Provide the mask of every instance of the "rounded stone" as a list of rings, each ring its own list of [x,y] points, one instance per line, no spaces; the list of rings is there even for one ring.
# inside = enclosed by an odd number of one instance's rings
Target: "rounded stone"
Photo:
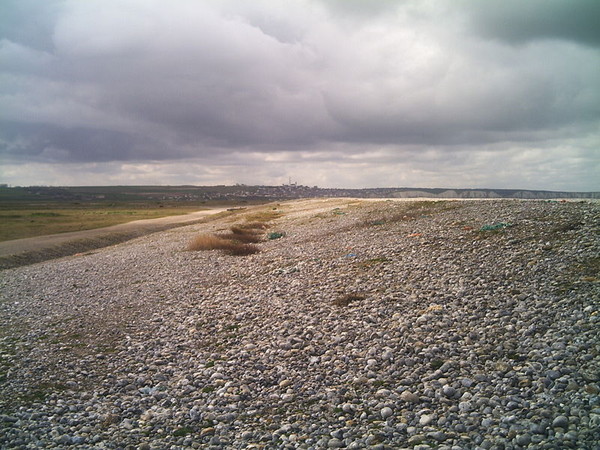
[[[472,379],[468,378],[463,378],[461,381],[462,386],[466,387],[467,388],[471,387],[474,383],[474,382]]]
[[[344,443],[339,439],[335,438],[331,439],[330,439],[327,444],[328,448],[340,448],[344,447]]]
[[[489,428],[493,423],[492,419],[488,418],[483,418],[481,422],[481,426],[485,428]]]
[[[280,389],[281,388],[285,388],[289,387],[292,383],[291,380],[287,379],[283,379],[279,384]]]
[[[451,386],[447,385],[444,385],[442,389],[442,391],[443,395],[449,398],[454,397],[456,393],[456,389]]]
[[[202,429],[200,435],[202,436],[211,435],[215,433],[215,428],[213,427],[207,427]]]
[[[393,414],[393,410],[389,407],[385,407],[381,409],[380,413],[382,418],[385,419],[386,419],[392,416]]]
[[[530,444],[531,442],[531,435],[530,435],[526,433],[518,436],[517,435],[516,442],[517,444],[521,446],[526,446]]]
[[[427,434],[427,437],[429,437],[439,442],[442,442],[446,440],[447,438],[447,436],[445,432],[441,431],[434,431],[436,432],[431,432]]]
[[[354,411],[354,407],[353,405],[349,403],[346,403],[342,405],[342,408],[343,412],[348,413],[350,413]]]
[[[458,407],[461,412],[467,412],[471,411],[472,407],[471,403],[466,401],[464,401],[459,403]]]
[[[569,421],[567,417],[563,415],[560,415],[555,418],[552,423],[552,426],[556,428],[560,428],[567,429],[569,424]]]
[[[428,414],[424,414],[426,415],[422,415],[419,420],[419,424],[422,426],[426,426],[430,425],[433,421],[434,419],[434,415]]]
[[[66,435],[61,435],[57,440],[58,443],[64,445],[71,445],[72,443],[72,439],[70,436]]]
[[[333,437],[331,438],[339,439],[343,439],[343,430],[339,429],[331,432],[330,435]]]
[[[419,396],[407,390],[401,393],[400,398],[404,401],[408,403],[418,403],[420,400]]]

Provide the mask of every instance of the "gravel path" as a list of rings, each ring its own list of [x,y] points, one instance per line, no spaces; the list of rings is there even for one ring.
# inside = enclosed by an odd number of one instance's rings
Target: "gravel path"
[[[208,222],[157,233],[89,253],[0,272],[0,447],[5,448],[86,448],[135,449],[202,448],[263,449],[290,448],[583,449],[600,449],[600,204],[521,201],[376,202],[338,199],[283,203],[260,208],[282,213],[268,231],[286,232],[284,237],[260,243],[261,253],[239,258],[214,251],[190,252],[185,247],[198,233],[224,231],[251,213],[241,211]]]

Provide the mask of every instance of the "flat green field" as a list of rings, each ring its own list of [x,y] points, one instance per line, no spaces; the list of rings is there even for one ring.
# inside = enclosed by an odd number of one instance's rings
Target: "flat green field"
[[[215,208],[245,206],[257,203],[265,203],[266,200],[231,197],[232,192],[241,188],[234,187],[154,186],[45,187],[10,187],[0,185],[0,241],[100,228],[133,221],[186,214],[192,212]]]
[[[46,205],[33,208],[29,205],[15,205],[0,207],[0,241],[39,236],[60,233],[100,228],[141,219],[150,219],[183,214],[206,209],[198,206],[158,207],[151,207],[144,205],[121,205],[113,207],[108,207],[104,205],[80,205],[67,208],[63,205]]]

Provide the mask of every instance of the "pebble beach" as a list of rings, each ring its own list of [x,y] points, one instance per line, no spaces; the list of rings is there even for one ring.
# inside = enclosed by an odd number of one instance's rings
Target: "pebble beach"
[[[511,200],[423,201],[321,199],[286,202],[226,212],[200,223],[151,234],[116,245],[50,261],[0,271],[0,448],[163,449],[364,449],[600,449],[600,203]],[[259,253],[234,257],[217,250],[188,251],[189,242],[201,233],[222,233],[258,214],[267,219]]]

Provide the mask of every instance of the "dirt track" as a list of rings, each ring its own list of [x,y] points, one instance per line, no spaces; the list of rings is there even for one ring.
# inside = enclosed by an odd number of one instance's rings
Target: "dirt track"
[[[154,219],[139,220],[103,228],[64,233],[0,242],[0,269],[16,267],[54,258],[91,250],[114,244],[146,234],[172,228],[178,226],[191,224],[212,215],[225,211],[225,207],[200,211],[183,215],[170,216]]]

